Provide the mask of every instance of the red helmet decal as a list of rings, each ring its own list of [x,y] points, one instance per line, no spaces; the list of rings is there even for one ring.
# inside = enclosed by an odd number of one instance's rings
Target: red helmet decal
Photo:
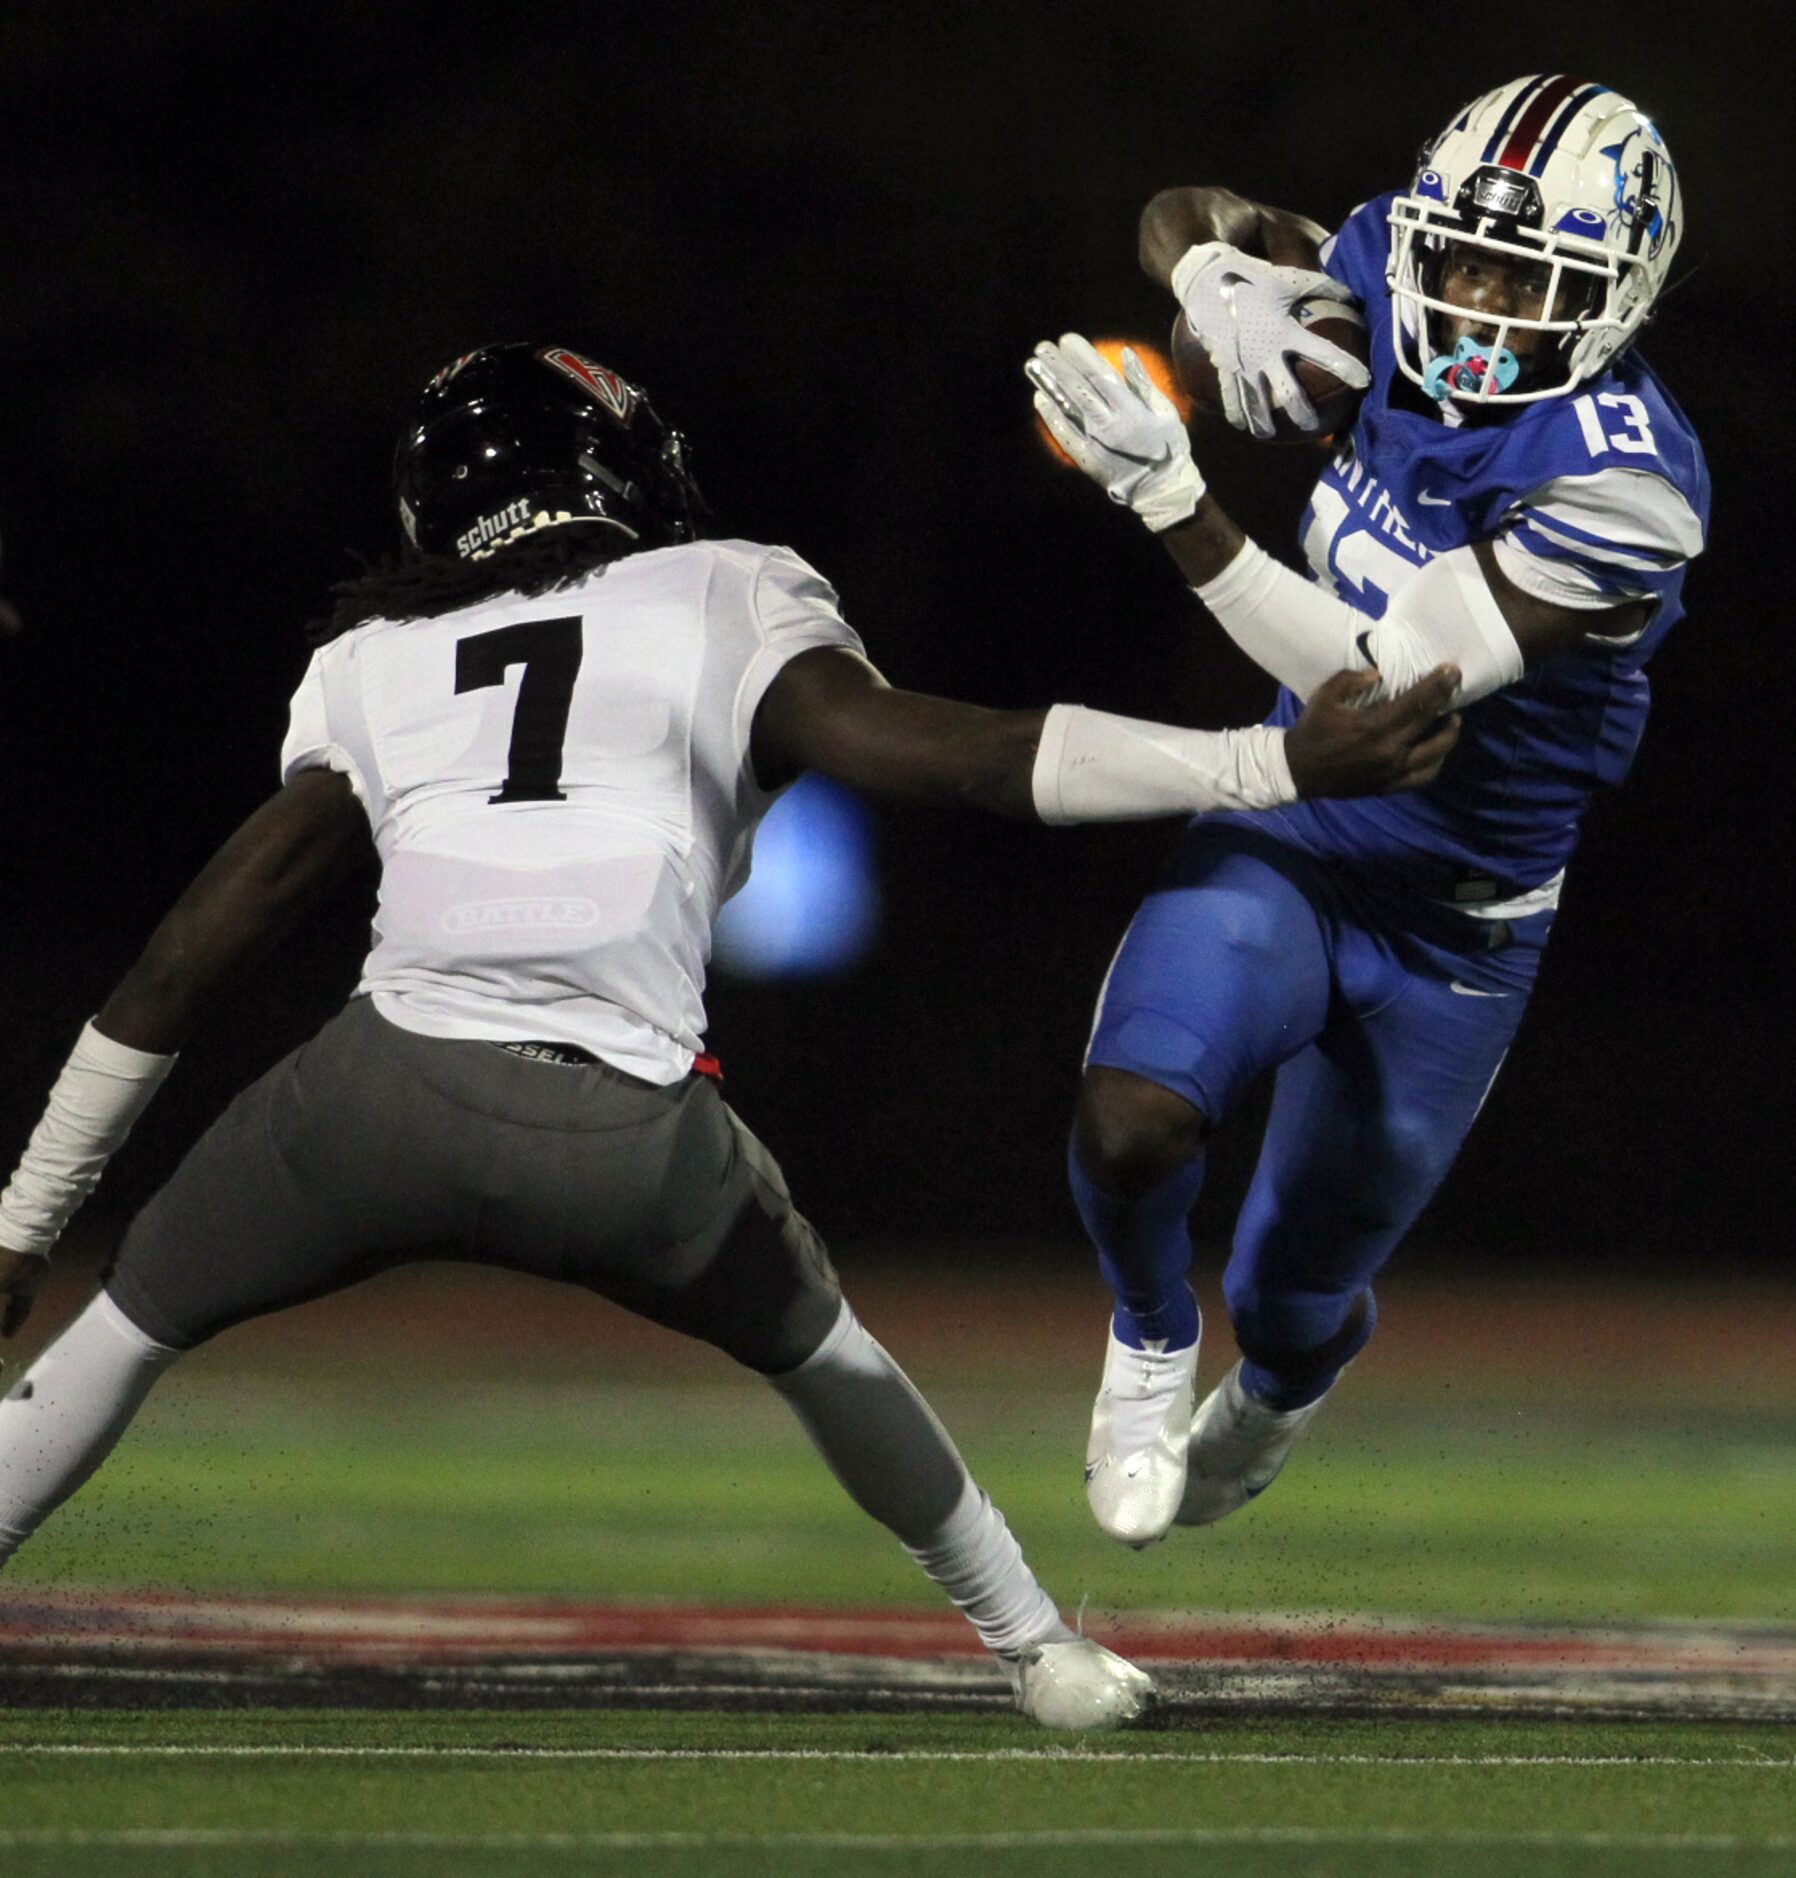
[[[545,348],[539,355],[543,362],[572,379],[622,422],[628,424],[633,414],[636,399],[633,388],[612,371],[566,348]]]
[[[426,389],[430,391],[438,390],[454,378],[477,354],[470,352],[459,357],[437,372],[430,381]]]

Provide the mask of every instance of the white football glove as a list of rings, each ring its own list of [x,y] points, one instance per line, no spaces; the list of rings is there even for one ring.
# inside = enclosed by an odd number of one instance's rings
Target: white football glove
[[[1367,366],[1291,317],[1299,303],[1320,298],[1353,303],[1351,291],[1326,273],[1276,266],[1218,241],[1189,248],[1172,270],[1171,284],[1187,323],[1216,367],[1227,421],[1263,441],[1275,436],[1274,413],[1281,410],[1303,431],[1313,434],[1320,428],[1316,412],[1287,361],[1293,357],[1306,359],[1359,390],[1371,384]]]
[[[1206,488],[1191,455],[1188,433],[1172,402],[1152,382],[1133,351],[1125,348],[1120,374],[1082,336],[1068,332],[1058,343],[1042,341],[1024,368],[1035,388],[1034,405],[1046,427],[1075,463],[1116,502],[1132,509],[1153,530],[1159,532],[1191,517]]]

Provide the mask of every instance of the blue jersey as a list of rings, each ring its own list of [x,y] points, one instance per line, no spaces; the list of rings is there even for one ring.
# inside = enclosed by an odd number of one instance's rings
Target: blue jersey
[[[1632,348],[1577,392],[1513,408],[1508,416],[1452,425],[1434,412],[1396,368],[1391,332],[1392,301],[1385,282],[1388,195],[1357,209],[1324,251],[1324,265],[1360,299],[1368,320],[1373,377],[1350,436],[1319,479],[1303,519],[1303,543],[1313,576],[1373,618],[1431,556],[1481,540],[1494,541],[1504,573],[1540,598],[1595,609],[1643,599],[1652,607],[1646,628],[1628,640],[1590,638],[1466,709],[1460,741],[1434,784],[1406,795],[1304,802],[1254,819],[1307,851],[1345,859],[1370,877],[1452,898],[1456,881],[1480,881],[1460,898],[1523,892],[1553,881],[1573,851],[1582,814],[1597,783],[1618,783],[1628,771],[1649,709],[1646,661],[1680,616],[1684,565],[1701,548],[1708,521],[1708,473],[1691,427],[1645,360]],[[1299,701],[1282,690],[1271,722],[1293,723]]]

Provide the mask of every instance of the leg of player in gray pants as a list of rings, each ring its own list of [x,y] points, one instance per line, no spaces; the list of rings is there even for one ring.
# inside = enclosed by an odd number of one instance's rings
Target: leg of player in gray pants
[[[898,1537],[1001,1655],[1033,1661],[1071,1636],[931,1410],[846,1304],[821,1242],[793,1206],[776,1164],[703,1077],[661,1089],[607,1067],[536,1062],[483,1043],[427,1038],[399,1029],[359,1002],[235,1100],[133,1225],[102,1293],[0,1405],[0,1562],[94,1471],[170,1360],[229,1325],[342,1287],[420,1256],[477,1260],[583,1285],[663,1324],[706,1339],[772,1379],[847,1492]],[[1102,1714],[1080,1713],[1065,1725],[1102,1725],[1138,1710],[1143,1692],[1118,1681]]]

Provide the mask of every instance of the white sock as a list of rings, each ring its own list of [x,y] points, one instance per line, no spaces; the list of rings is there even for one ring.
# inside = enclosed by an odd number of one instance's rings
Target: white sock
[[[160,1373],[180,1354],[148,1339],[102,1291],[0,1401],[0,1564],[4,1563],[47,1517],[91,1476],[123,1433]]]
[[[960,1505],[930,1544],[905,1548],[970,1620],[988,1649],[1014,1656],[1039,1644],[1071,1639],[1076,1633],[1063,1623],[1053,1602],[1037,1582],[999,1510],[969,1476]]]
[[[1147,1340],[1138,1351],[1114,1338],[1116,1361],[1106,1360],[1103,1386],[1110,1390],[1111,1451],[1118,1456],[1128,1456],[1147,1448],[1162,1436],[1172,1405],[1178,1399],[1186,1378],[1195,1372],[1201,1340],[1201,1325],[1199,1338],[1183,1348],[1168,1352],[1163,1341]],[[1182,1439],[1187,1429],[1181,1425],[1176,1434]]]
[[[799,1368],[770,1379],[787,1400],[837,1480],[862,1509],[893,1531],[918,1563],[968,1617],[989,1648],[1009,1653],[1072,1635],[1035,1579],[1001,1516],[970,1476],[944,1427],[892,1358],[864,1328],[844,1300],[839,1318],[819,1348]]]

